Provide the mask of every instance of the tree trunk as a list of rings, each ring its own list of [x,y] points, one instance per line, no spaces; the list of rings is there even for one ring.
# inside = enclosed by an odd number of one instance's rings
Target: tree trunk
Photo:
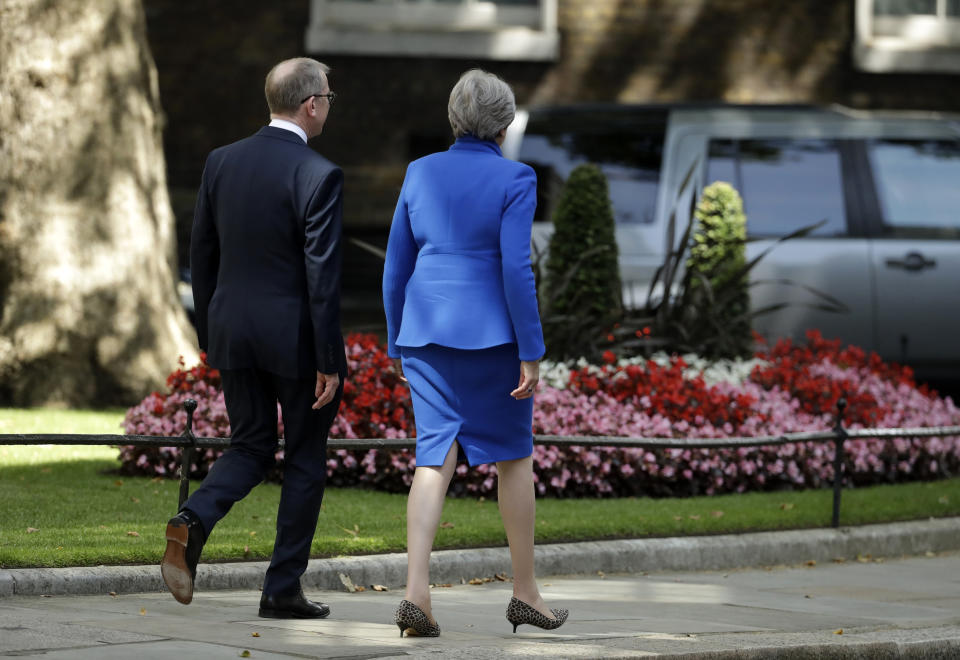
[[[0,0],[0,405],[65,404],[75,406],[131,403],[160,385],[182,355],[189,363],[197,358],[195,337],[176,294],[174,221],[168,197],[161,137],[162,119],[156,69],[146,41],[144,12],[140,0]]]

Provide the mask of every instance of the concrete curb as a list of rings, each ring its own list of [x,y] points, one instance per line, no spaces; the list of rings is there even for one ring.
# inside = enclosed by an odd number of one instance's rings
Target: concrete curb
[[[960,517],[877,525],[730,535],[604,541],[542,545],[537,547],[537,571],[541,576],[583,574],[713,570],[830,561],[837,558],[853,559],[860,555],[896,557],[960,549]],[[0,570],[0,596],[118,593],[140,593],[165,590],[157,565]],[[358,586],[381,584],[392,588],[404,585],[406,576],[406,556],[403,552],[388,554],[311,560],[301,583],[307,589],[334,590],[346,589],[341,574]],[[431,563],[431,577],[435,583],[454,583],[511,571],[507,548],[484,549],[435,551]],[[200,564],[197,582],[197,590],[240,589],[259,589],[268,562]]]
[[[655,656],[664,660],[956,660],[960,655],[960,639],[940,639],[922,642],[871,642],[864,644],[807,644],[796,646],[769,646],[761,648],[714,651],[706,651],[694,653],[660,654]],[[635,655],[614,655],[605,656],[609,658],[635,658]]]
[[[845,645],[841,644],[807,644],[787,646],[672,654],[657,654],[663,660],[954,660],[960,656],[960,639],[943,639],[917,642],[899,642],[893,641]],[[620,656],[625,659],[637,656]],[[617,658],[615,654],[606,658]]]

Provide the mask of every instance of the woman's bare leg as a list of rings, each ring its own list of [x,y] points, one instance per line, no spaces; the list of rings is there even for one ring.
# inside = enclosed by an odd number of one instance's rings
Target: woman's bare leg
[[[429,563],[432,546],[439,523],[448,486],[456,468],[458,452],[458,444],[454,441],[441,467],[425,466],[416,468],[407,503],[407,541],[408,563],[406,594],[405,598],[422,609],[433,623],[429,583]]]
[[[498,462],[498,503],[510,550],[513,572],[513,595],[520,600],[532,606],[549,618],[555,618],[542,599],[535,580],[534,553],[535,497],[531,456],[525,458]]]

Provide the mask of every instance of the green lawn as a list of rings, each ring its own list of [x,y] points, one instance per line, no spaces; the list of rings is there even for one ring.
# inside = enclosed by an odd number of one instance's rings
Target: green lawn
[[[115,449],[102,447],[0,446],[0,567],[88,565],[157,562],[162,554],[164,522],[176,511],[178,485],[176,480],[120,477],[109,472],[118,466]],[[591,539],[708,534],[830,526],[832,492],[822,491],[763,493],[677,499],[538,500],[537,539],[539,543]],[[315,557],[404,550],[405,540],[405,496],[354,489],[328,489],[313,547]],[[856,524],[960,515],[960,478],[934,482],[868,488],[844,491],[842,524]],[[204,550],[204,561],[268,558],[271,551],[279,486],[264,483],[238,504],[217,527]],[[505,540],[495,501],[449,498],[435,547],[446,548],[505,545]],[[123,412],[96,413],[79,411],[0,411],[0,433],[63,432],[88,433],[115,431]]]

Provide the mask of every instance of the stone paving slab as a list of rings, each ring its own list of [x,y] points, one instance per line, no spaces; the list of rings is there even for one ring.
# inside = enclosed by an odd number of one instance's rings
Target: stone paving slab
[[[635,573],[541,578],[547,603],[572,610],[569,622],[555,632],[522,626],[515,635],[503,615],[512,586],[501,582],[433,589],[433,608],[443,630],[441,638],[401,638],[391,618],[402,591],[352,593],[310,590],[307,595],[330,604],[334,613],[326,620],[269,620],[256,617],[260,593],[255,590],[198,591],[191,606],[180,605],[165,593],[42,597],[20,596],[0,600],[0,656],[66,659],[235,658],[247,649],[252,658],[454,658],[462,660],[496,658],[707,658],[717,660],[783,658],[892,658],[960,658],[960,552],[903,559],[720,571]]]

